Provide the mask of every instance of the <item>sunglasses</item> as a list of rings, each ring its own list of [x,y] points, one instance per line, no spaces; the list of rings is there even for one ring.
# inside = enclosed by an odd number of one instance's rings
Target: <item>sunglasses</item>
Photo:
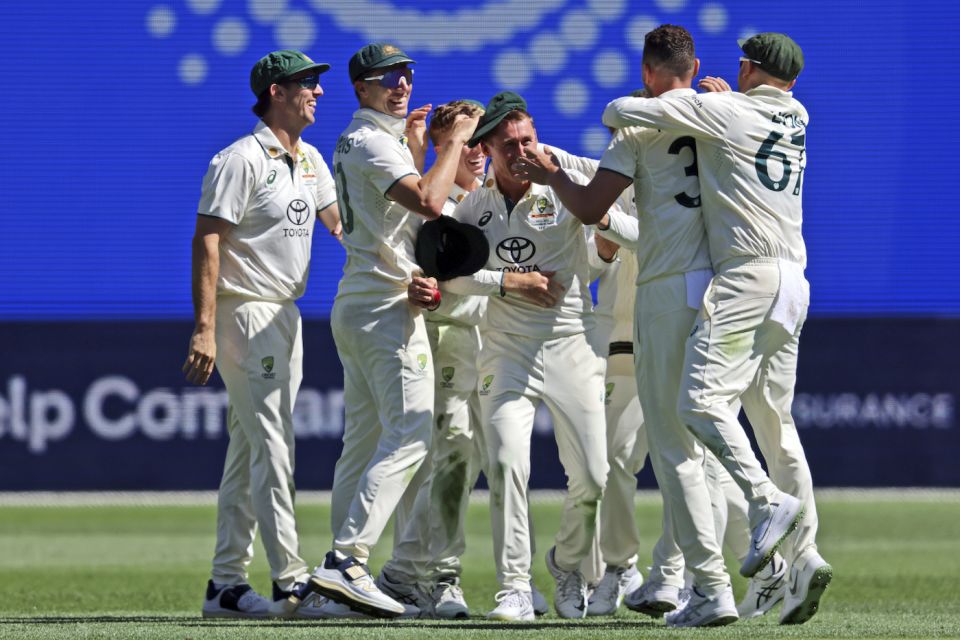
[[[761,65],[763,63],[759,61],[748,57],[741,56],[739,59],[740,62],[750,62],[757,65]]]
[[[389,89],[395,89],[401,86],[402,81],[406,81],[407,86],[412,85],[412,80],[414,72],[411,68],[402,68],[389,71],[381,75],[363,78],[364,81],[379,81],[380,86]]]
[[[310,90],[316,89],[320,82],[320,73],[297,79],[291,79],[285,81],[287,82],[296,83],[302,88]]]

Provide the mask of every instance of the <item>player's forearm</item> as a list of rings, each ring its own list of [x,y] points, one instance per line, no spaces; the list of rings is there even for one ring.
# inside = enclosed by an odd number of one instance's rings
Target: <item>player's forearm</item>
[[[340,216],[338,206],[335,202],[318,212],[318,216],[321,222],[328,231],[334,231],[340,222]]]
[[[549,176],[548,185],[555,191],[569,211],[575,215],[583,224],[596,224],[607,211],[599,209],[587,186],[578,184],[570,179],[564,170],[560,169]]]
[[[215,328],[216,304],[216,288],[219,272],[219,235],[196,235],[193,240],[192,251],[192,291],[195,321],[197,330],[209,330]]]
[[[436,213],[427,218],[431,219],[439,216],[448,197],[456,176],[457,167],[463,143],[452,137],[441,146],[434,164],[420,181],[421,201],[425,210]]]
[[[637,218],[624,213],[618,209],[613,209],[609,212],[606,222],[602,221],[596,227],[598,235],[627,249],[636,252],[639,242],[639,224]]]
[[[464,295],[480,295],[487,296],[500,294],[501,280],[504,274],[499,271],[483,269],[471,275],[454,278],[440,283],[441,291]]]

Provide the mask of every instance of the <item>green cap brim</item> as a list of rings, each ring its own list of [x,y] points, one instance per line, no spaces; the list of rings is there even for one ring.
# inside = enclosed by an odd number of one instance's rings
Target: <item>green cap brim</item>
[[[390,56],[378,62],[374,65],[365,69],[358,74],[351,80],[356,81],[363,75],[373,70],[387,67],[403,63],[408,63],[415,64],[416,61],[401,53],[398,53]]]
[[[477,146],[482,138],[493,131],[511,111],[507,111],[494,117],[490,120],[477,128],[473,135],[467,143],[468,146],[472,148]]]
[[[314,63],[305,65],[300,68],[291,71],[280,79],[285,79],[305,71],[314,71],[319,74],[322,74],[330,69],[330,65],[326,63]]]

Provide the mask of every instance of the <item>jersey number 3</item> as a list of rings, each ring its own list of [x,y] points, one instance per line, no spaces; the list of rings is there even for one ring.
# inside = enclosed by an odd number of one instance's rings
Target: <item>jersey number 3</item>
[[[683,168],[685,175],[694,177],[698,176],[696,143],[693,137],[689,136],[686,136],[675,139],[668,149],[668,153],[672,155],[678,155],[683,148],[689,148],[692,153],[693,163]],[[701,206],[701,199],[699,195],[695,196],[691,196],[684,192],[674,195],[675,200],[682,206],[686,208],[696,208]]]

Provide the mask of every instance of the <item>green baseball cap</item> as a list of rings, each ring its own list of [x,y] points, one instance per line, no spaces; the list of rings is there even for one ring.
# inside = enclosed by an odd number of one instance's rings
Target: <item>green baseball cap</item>
[[[493,131],[510,112],[518,110],[526,111],[527,103],[520,95],[510,91],[504,91],[494,96],[484,108],[485,112],[480,118],[475,131],[468,143],[469,147],[475,147],[483,137]]]
[[[366,45],[351,57],[348,68],[351,81],[355,81],[362,75],[371,70],[390,66],[402,63],[414,63],[416,62],[396,46],[388,43],[378,42]]]
[[[263,57],[253,66],[250,76],[250,85],[253,92],[258,97],[273,84],[278,83],[284,79],[304,71],[312,70],[318,73],[324,73],[330,69],[330,65],[325,63],[316,63],[303,53],[296,50],[278,50],[270,53]]]
[[[749,38],[738,40],[738,44],[746,56],[757,63],[762,70],[777,78],[788,81],[794,80],[804,68],[804,58],[802,50],[796,42],[784,33],[767,32],[755,35]]]

